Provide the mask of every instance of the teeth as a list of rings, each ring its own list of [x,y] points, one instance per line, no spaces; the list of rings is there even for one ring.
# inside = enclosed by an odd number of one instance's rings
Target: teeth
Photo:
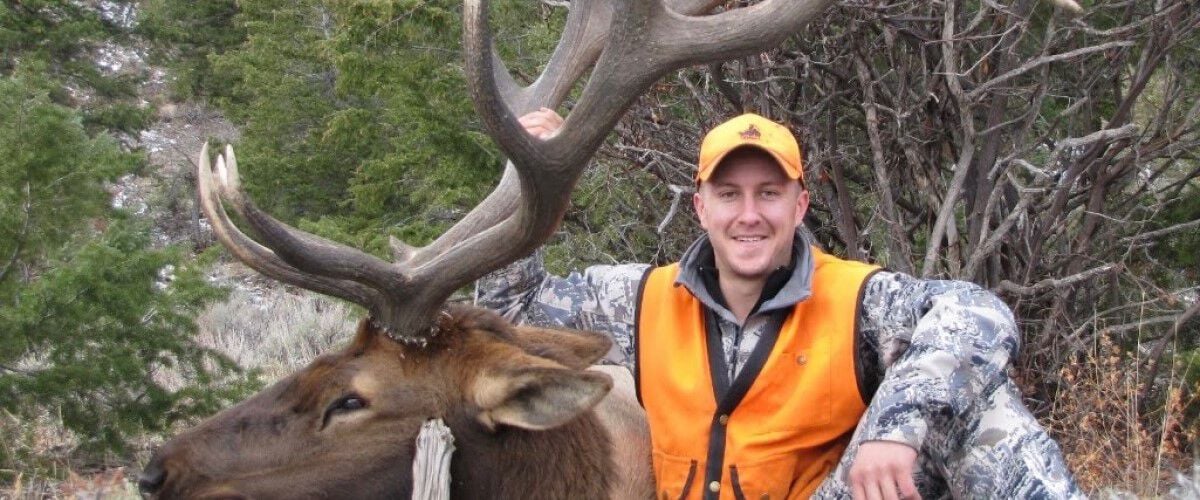
[[[766,238],[760,237],[738,237],[734,239],[740,242],[756,242],[762,240]]]

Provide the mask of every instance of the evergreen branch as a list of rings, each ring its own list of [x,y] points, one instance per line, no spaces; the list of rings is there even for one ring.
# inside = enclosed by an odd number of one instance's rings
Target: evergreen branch
[[[22,208],[24,218],[20,232],[8,261],[0,272],[0,283],[4,282],[10,271],[14,268],[23,246],[29,229],[31,217],[30,215],[31,211],[32,200],[29,181],[25,182],[23,189],[25,196],[25,201]]]

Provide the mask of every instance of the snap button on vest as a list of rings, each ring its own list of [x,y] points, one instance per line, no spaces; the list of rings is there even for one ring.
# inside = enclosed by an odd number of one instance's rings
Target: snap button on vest
[[[721,425],[725,425],[727,424],[729,420],[729,416],[724,414],[719,416],[718,421]]]
[[[714,493],[719,492],[721,485],[719,481],[712,481],[709,485],[709,490]]]
[[[797,364],[802,365],[806,364],[807,360],[807,357],[803,354],[796,356],[796,360]]]

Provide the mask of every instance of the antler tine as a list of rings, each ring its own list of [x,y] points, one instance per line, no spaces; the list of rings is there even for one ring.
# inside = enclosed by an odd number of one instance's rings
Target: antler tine
[[[408,262],[412,267],[418,267],[426,264],[435,257],[444,253],[450,248],[468,237],[478,234],[509,217],[517,207],[521,194],[518,173],[510,161],[506,163],[504,172],[498,184],[488,196],[457,223],[428,245],[415,251]]]
[[[519,87],[496,52],[492,51],[493,76],[498,92],[514,113],[523,114],[541,106],[554,108],[563,101],[575,83],[600,55],[608,36],[612,13],[611,3],[598,1],[576,0],[571,3],[564,31],[559,43],[543,71],[533,83],[526,87]],[[506,163],[504,173],[497,187],[465,217],[436,240],[416,253],[412,261],[413,266],[422,265],[467,237],[500,223],[512,214],[521,195],[517,174],[511,161]],[[676,11],[687,15],[708,12],[723,0],[676,0],[671,7]]]
[[[284,262],[268,248],[262,246],[241,232],[230,220],[221,203],[217,185],[214,180],[207,142],[201,149],[197,170],[197,187],[201,209],[208,219],[218,240],[237,258],[251,268],[267,276],[289,284],[353,302],[373,310],[379,304],[380,294],[355,282],[324,278],[302,272]]]
[[[669,72],[697,63],[724,60],[757,52],[781,42],[831,4],[833,0],[770,0],[714,15],[700,16],[677,12],[659,0],[616,0],[623,5],[617,9],[609,40],[572,114],[563,125],[563,132],[548,141],[548,149],[591,140],[599,126],[611,127],[627,107],[650,85]],[[712,6],[701,0],[680,0],[673,3],[680,8],[708,9]],[[586,117],[584,124],[572,119],[576,114]]]
[[[540,107],[556,108],[565,98],[575,83],[599,56],[607,36],[609,22],[612,16],[610,3],[600,1],[576,0],[571,3],[562,35],[546,66],[536,80],[527,87],[519,87],[495,50],[491,50],[492,77],[501,100],[518,116]],[[465,239],[499,223],[512,214],[521,195],[517,173],[512,162],[507,162],[500,182],[490,194],[458,223],[432,243],[416,253],[412,261],[413,266],[421,265]]]
[[[600,54],[608,35],[609,26],[612,18],[612,4],[606,1],[590,0],[576,0],[571,2],[564,29],[559,42],[542,72],[537,79],[529,88],[534,99],[544,102],[547,107],[554,108],[560,104],[586,70],[594,64]],[[517,109],[522,112],[532,110]]]
[[[262,211],[242,192],[236,159],[232,147],[227,146],[224,155],[218,158],[218,180],[223,196],[249,225],[265,246],[269,248],[287,264],[303,272],[325,277],[356,282],[387,293],[409,289],[411,285],[400,269],[383,260],[357,249],[297,230]]]
[[[663,16],[661,28],[653,31],[655,45],[673,58],[673,66],[681,67],[711,61],[725,60],[761,51],[765,47],[774,46],[796,33],[800,27],[816,17],[832,4],[834,0],[767,0],[757,4],[708,16],[680,15]]]

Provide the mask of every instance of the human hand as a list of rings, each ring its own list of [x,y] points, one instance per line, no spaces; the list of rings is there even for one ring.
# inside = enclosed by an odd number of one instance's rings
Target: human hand
[[[557,134],[563,123],[564,119],[553,110],[544,107],[524,115],[519,118],[519,123],[524,127],[525,131],[534,137],[540,139],[545,140],[550,138]]]
[[[872,500],[921,499],[913,479],[913,475],[917,454],[916,450],[903,443],[884,441],[868,441],[860,445],[849,473],[849,480],[853,498],[857,500]]]

